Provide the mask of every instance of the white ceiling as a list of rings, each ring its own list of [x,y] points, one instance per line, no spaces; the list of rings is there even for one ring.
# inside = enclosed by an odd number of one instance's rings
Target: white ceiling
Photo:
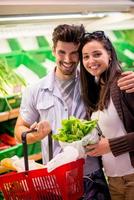
[[[93,29],[91,30],[98,29],[108,29],[112,28],[121,29],[125,27],[129,29],[130,29],[134,28],[134,1],[128,0],[0,0],[0,25],[11,25],[19,23],[17,24],[34,23],[40,23],[49,25],[54,26],[57,24],[62,23],[73,23],[77,24],[77,23],[81,24],[82,23],[86,26],[88,30]],[[18,16],[29,16],[33,15],[38,16],[54,14],[81,14],[84,16],[91,13],[100,13],[102,12],[106,13],[108,12],[112,12],[112,16],[105,16],[101,18],[97,17],[97,16],[93,18],[89,17],[83,18],[68,18],[64,19],[62,16],[58,19],[57,20],[54,18],[50,20],[43,19],[37,20],[31,20],[27,21],[23,20],[18,22],[14,20],[7,21],[3,19],[5,17]],[[113,14],[113,12],[119,12],[117,11],[122,11],[122,15],[118,16]]]
[[[134,1],[130,0],[81,0],[22,0],[0,0],[0,15],[19,15],[26,14],[24,15],[33,14],[45,14],[64,13],[81,13],[98,12],[117,11],[130,12],[134,12]]]

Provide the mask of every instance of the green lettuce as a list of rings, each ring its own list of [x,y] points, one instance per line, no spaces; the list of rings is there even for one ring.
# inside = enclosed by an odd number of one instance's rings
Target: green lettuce
[[[82,119],[74,118],[76,117],[72,116],[68,119],[63,119],[61,122],[62,127],[58,129],[58,133],[52,136],[54,140],[65,142],[71,143],[72,142],[80,140],[85,136],[88,134],[96,127],[97,123],[98,120],[89,120],[89,121]]]

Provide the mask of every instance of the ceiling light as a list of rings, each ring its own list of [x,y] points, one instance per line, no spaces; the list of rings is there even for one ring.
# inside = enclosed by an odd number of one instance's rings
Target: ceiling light
[[[89,18],[95,18],[95,17],[99,18],[103,17],[107,15],[107,13],[73,13],[71,14],[60,14],[38,15],[14,15],[8,16],[10,15],[6,16],[0,16],[0,20],[1,22],[6,21],[23,21],[38,20],[49,20],[64,19],[73,19],[82,18],[80,19]]]

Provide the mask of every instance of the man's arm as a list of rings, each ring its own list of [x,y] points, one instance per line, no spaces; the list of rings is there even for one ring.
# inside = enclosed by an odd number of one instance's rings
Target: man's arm
[[[26,123],[20,115],[19,114],[15,127],[15,135],[18,142],[22,142],[22,141],[21,137],[23,132],[31,130],[34,128],[38,129],[37,130],[36,132],[29,133],[27,136],[27,143],[29,144],[34,143],[41,140],[45,137],[51,132],[51,128],[49,122],[47,121],[42,121],[38,123],[35,122],[34,124],[30,126],[27,122]]]
[[[118,81],[118,86],[119,86],[121,90],[125,90],[127,93],[131,93],[134,92],[134,72],[130,71],[125,71],[127,72],[123,72],[121,76],[122,76]]]

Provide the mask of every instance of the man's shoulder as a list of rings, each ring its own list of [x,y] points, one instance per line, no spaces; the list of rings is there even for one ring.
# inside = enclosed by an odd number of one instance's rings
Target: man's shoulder
[[[40,88],[43,84],[44,86],[44,82],[46,85],[46,83],[45,79],[46,81],[46,77],[44,77],[35,82],[28,85],[27,88],[31,89],[35,89]]]
[[[51,83],[52,83],[53,79],[53,73],[50,73],[48,74],[34,83],[31,84],[27,86],[27,89],[34,92],[36,91],[36,92],[42,88],[43,89],[44,89],[48,88]]]

